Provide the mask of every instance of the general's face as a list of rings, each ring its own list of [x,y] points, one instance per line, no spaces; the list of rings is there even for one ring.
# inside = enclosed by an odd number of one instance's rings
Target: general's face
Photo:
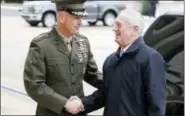
[[[73,35],[79,32],[80,27],[82,22],[82,18],[83,17],[79,16],[72,15],[67,12],[63,12],[62,16],[58,19],[63,23],[63,24],[66,29],[66,31],[72,35]]]

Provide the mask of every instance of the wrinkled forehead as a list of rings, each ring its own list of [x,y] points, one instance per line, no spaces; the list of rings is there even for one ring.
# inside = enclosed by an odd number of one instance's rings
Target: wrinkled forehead
[[[115,24],[123,24],[124,22],[123,18],[118,15],[118,16],[115,20]]]
[[[117,17],[115,21],[116,22],[124,23],[124,20],[128,17],[123,16],[125,15],[120,13]]]
[[[130,14],[123,12],[122,12],[117,16],[116,21],[117,23],[126,24],[130,24],[128,23],[134,24],[134,20],[136,19],[133,19],[133,15],[132,17]],[[136,17],[134,17],[134,18],[135,18]]]

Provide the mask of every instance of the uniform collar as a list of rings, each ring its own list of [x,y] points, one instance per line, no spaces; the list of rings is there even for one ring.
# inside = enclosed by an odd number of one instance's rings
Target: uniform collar
[[[58,34],[62,39],[63,37],[64,42],[67,44],[67,43],[71,43],[72,40],[72,36],[68,37],[67,37],[60,32],[59,31],[55,26],[55,29]]]
[[[54,42],[58,50],[70,57],[70,54],[68,49],[64,40],[66,40],[61,36],[60,36],[55,27],[53,28],[52,29],[50,33],[53,38],[53,44]]]

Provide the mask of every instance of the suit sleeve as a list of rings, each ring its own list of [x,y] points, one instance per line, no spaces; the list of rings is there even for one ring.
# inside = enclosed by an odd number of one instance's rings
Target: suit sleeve
[[[151,56],[146,64],[146,68],[144,76],[145,78],[144,82],[146,95],[147,101],[148,115],[151,116],[157,115],[160,116],[165,115],[166,99],[166,87],[165,70],[164,61],[162,57],[158,54],[153,54],[155,55],[151,55]]]
[[[82,100],[82,102],[84,106],[85,113],[88,113],[103,107],[105,106],[106,92],[106,83],[105,85],[106,81],[105,73],[106,73],[105,69],[106,71],[106,66],[108,59],[109,58],[107,58],[104,63],[103,66],[103,75],[105,76],[101,77],[103,78],[102,83],[95,92],[88,96],[81,98]]]
[[[93,54],[92,54],[90,46],[89,41],[87,41],[88,45],[88,59],[85,73],[84,80],[85,81],[89,84],[97,88],[102,85],[102,82],[103,78],[102,73],[99,72],[98,69],[97,65],[93,57]]]
[[[66,98],[60,95],[53,90],[45,83],[46,81],[46,69],[45,64],[44,53],[39,47],[36,42],[34,42],[32,41],[30,46],[28,54],[26,60],[24,70],[24,83],[26,91],[30,97],[34,100],[40,105],[53,111],[53,112],[60,113],[61,113],[62,110],[67,100]]]
[[[83,112],[88,113],[103,107],[105,104],[105,92],[103,88],[99,87],[98,90],[95,91],[95,92],[88,96],[81,98],[82,102],[84,106],[84,110],[86,110]]]
[[[105,83],[105,77],[104,75],[102,83],[95,92],[88,96],[81,98],[82,102],[84,106],[85,113],[88,113],[103,107],[104,105],[105,107],[105,98],[106,94]],[[103,68],[103,73],[105,73],[105,64],[107,63],[104,63]]]

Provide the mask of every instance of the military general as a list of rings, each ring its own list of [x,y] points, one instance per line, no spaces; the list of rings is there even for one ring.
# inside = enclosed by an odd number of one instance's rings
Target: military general
[[[96,64],[91,51],[89,42],[87,38],[79,33],[79,29],[82,21],[81,20],[83,16],[87,15],[84,8],[84,0],[70,0],[58,1],[53,1],[56,3],[57,13],[56,17],[57,21],[56,25],[48,32],[39,35],[32,40],[30,44],[29,49],[25,63],[24,72],[24,83],[26,91],[33,100],[37,102],[37,106],[36,113],[37,116],[69,116],[73,115],[67,110],[73,107],[73,104],[69,102],[70,96],[74,96],[83,97],[84,95],[83,86],[82,81],[84,80],[88,83],[95,87],[101,86],[102,78],[101,73],[98,73],[97,65]],[[74,116],[80,116],[87,114],[80,113]],[[80,105],[79,100],[74,103]]]

